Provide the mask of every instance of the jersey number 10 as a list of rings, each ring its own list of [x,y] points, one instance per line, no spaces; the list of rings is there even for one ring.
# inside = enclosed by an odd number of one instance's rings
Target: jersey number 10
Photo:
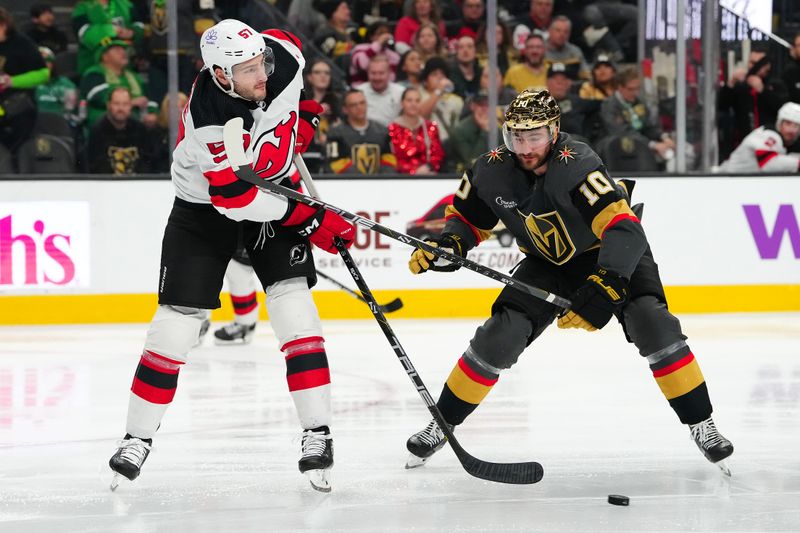
[[[599,171],[594,171],[588,175],[586,181],[577,189],[586,197],[589,206],[593,206],[598,201],[600,196],[615,189],[613,186],[603,174]]]

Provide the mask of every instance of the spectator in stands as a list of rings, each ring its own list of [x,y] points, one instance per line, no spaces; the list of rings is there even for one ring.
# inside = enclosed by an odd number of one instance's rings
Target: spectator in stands
[[[511,39],[511,34],[507,26],[498,21],[496,29],[497,57],[497,65],[504,76],[510,66],[518,62],[518,51],[512,46]],[[477,55],[481,67],[485,67],[488,63],[488,44],[486,40],[488,36],[485,23],[478,31],[478,38],[476,43]]]
[[[51,5],[40,3],[36,3],[31,6],[30,11],[31,23],[26,30],[25,34],[40,47],[45,47],[57,54],[67,50],[67,37],[65,33],[55,26],[55,18]]]
[[[53,113],[64,117],[73,127],[79,123],[78,110],[78,88],[69,78],[59,75],[54,64],[54,53],[48,48],[40,46],[39,51],[50,73],[49,81],[36,87],[35,92],[35,99],[39,112]]]
[[[449,78],[449,71],[446,61],[440,58],[432,58],[426,63],[421,75],[422,86],[420,90],[421,100],[419,107],[419,113],[426,119],[435,121],[439,127],[439,136],[443,142],[449,138],[449,131],[459,119],[463,106],[463,99],[453,92],[455,87],[453,83]]]
[[[144,125],[132,116],[133,102],[128,88],[119,86],[110,90],[108,94],[107,113],[90,129],[88,148],[89,169],[91,173],[122,175],[151,172],[152,152],[155,144],[151,139],[151,135]]]
[[[396,121],[391,123],[388,128],[393,152],[396,158],[398,172],[415,175],[424,175],[435,174],[440,170],[444,160],[444,151],[439,136],[439,130],[436,123],[424,119],[420,113],[420,92],[413,88],[406,88],[402,96],[402,110]]]
[[[464,36],[469,36],[476,40],[478,39],[480,27],[484,26],[485,18],[485,6],[483,0],[462,0],[461,5],[461,15],[460,19],[447,24],[447,35],[449,39],[456,40]]]
[[[668,134],[662,131],[659,125],[653,121],[644,100],[640,99],[641,77],[636,67],[631,66],[620,70],[617,76],[617,89],[613,95],[602,102],[601,107],[601,114],[605,129],[610,136],[643,136],[653,153],[662,161],[671,160],[674,156],[674,142]]]
[[[734,143],[738,144],[752,130],[761,126],[775,123],[778,109],[787,101],[787,91],[782,81],[770,78],[772,62],[763,51],[752,51],[749,58],[748,69],[744,81],[736,81],[733,85],[720,88],[718,95],[718,106],[722,112],[733,112],[735,133]]]
[[[504,80],[505,84],[514,88],[518,93],[528,88],[543,88],[546,84],[546,79],[547,69],[544,60],[546,48],[545,47],[545,42],[542,36],[536,33],[531,33],[526,40],[525,47],[522,53],[523,62],[513,66],[506,72]]]
[[[411,49],[404,53],[397,70],[397,82],[405,88],[410,87],[421,88],[420,76],[423,64],[420,54],[415,50]]]
[[[635,2],[616,0],[598,0],[592,2],[588,2],[582,13],[583,18],[587,26],[583,31],[584,40],[590,52],[594,55],[601,52],[605,52],[618,62],[632,62],[637,60],[637,41],[639,29],[638,16],[638,8]]]
[[[0,143],[13,152],[30,137],[34,127],[37,111],[34,101],[33,89],[49,80],[49,72],[34,42],[16,30],[14,19],[5,8],[0,7],[0,72],[0,127]]]
[[[541,36],[546,40],[548,36],[547,30],[550,26],[553,15],[554,0],[530,0],[529,12],[519,18],[513,23],[512,42],[515,47],[522,52],[527,46],[528,35],[537,34]]]
[[[456,50],[456,54],[449,67],[450,77],[454,85],[454,92],[464,98],[468,98],[477,93],[480,87],[480,78],[482,73],[482,69],[477,59],[475,41],[472,36],[465,35],[457,39]]]
[[[589,67],[583,53],[579,47],[569,42],[572,25],[570,19],[562,15],[554,17],[548,29],[549,37],[547,43],[547,49],[545,55],[545,60],[549,63],[561,63],[565,65],[574,65],[578,66],[577,73],[580,78],[588,80],[591,77]]]
[[[363,92],[367,102],[367,114],[369,119],[386,126],[397,117],[401,109],[401,101],[404,88],[397,83],[391,81],[391,71],[388,59],[382,55],[377,55],[371,59],[368,69],[368,81],[356,87]]]
[[[96,64],[98,50],[105,44],[113,40],[124,41],[135,46],[140,46],[144,33],[144,24],[140,13],[130,1],[112,0],[79,0],[72,13],[72,24],[74,32],[78,39],[78,56],[77,61],[78,73],[83,75],[88,68]]]
[[[468,100],[469,115],[459,121],[452,129],[448,151],[449,159],[453,161],[456,172],[462,172],[470,167],[476,158],[489,150],[488,144],[489,140],[489,116],[488,95],[485,91],[481,91]],[[498,139],[502,138],[498,134]]]
[[[800,32],[795,34],[790,51],[791,61],[784,70],[783,75],[783,80],[787,88],[789,101],[800,103]]]
[[[368,27],[365,36],[366,42],[355,46],[352,51],[349,74],[349,80],[351,84],[364,83],[367,79],[367,71],[371,58],[379,54],[385,55],[389,61],[393,82],[396,77],[395,73],[402,57],[394,49],[394,39],[387,23],[383,22],[375,22]]]
[[[312,152],[322,152],[326,142],[326,136],[329,128],[339,121],[341,114],[341,94],[332,87],[332,75],[330,63],[325,59],[319,58],[307,64],[306,69],[306,94],[323,106],[323,111],[319,116],[319,124],[315,132],[314,141],[308,150]]]
[[[723,172],[741,173],[764,172],[783,172],[796,173],[800,171],[800,154],[787,154],[787,148],[796,142],[800,133],[800,104],[792,102],[787,102],[778,110],[776,127],[762,126],[751,132],[733,152],[728,160],[721,165],[719,170]]]
[[[159,110],[157,122],[155,130],[149,130],[148,134],[152,137],[154,144],[152,152],[152,158],[149,171],[155,173],[167,173],[170,171],[171,155],[174,148],[170,143],[169,133],[170,103],[171,99],[169,93],[163,97]],[[179,109],[183,109],[188,101],[188,96],[182,92],[178,92],[178,105]]]
[[[498,98],[497,102],[501,111],[498,116],[502,119],[504,115],[505,108],[514,98],[518,93],[512,86],[505,85],[503,76],[499,73],[499,66],[496,75],[496,79]],[[489,76],[490,72],[490,68],[484,68],[482,72],[480,83],[480,90],[488,93],[490,80]]]
[[[576,64],[566,65],[562,63],[551,63],[548,69],[547,88],[550,93],[557,101],[561,110],[561,121],[560,125],[561,131],[580,137],[586,142],[589,136],[586,127],[587,118],[591,113],[599,111],[600,101],[583,100],[572,92],[573,81],[578,67]]]
[[[149,29],[144,48],[146,52],[148,98],[154,102],[161,102],[168,89],[168,45],[169,11],[165,2],[152,1],[147,3],[148,7],[146,14]],[[199,70],[195,66],[195,59],[199,57],[198,36],[195,32],[196,25],[201,28],[211,15],[210,10],[200,8],[197,0],[175,0],[177,4],[177,51],[178,73],[178,90],[187,94],[190,92],[192,84]]]
[[[396,171],[396,159],[392,151],[387,127],[367,118],[367,101],[362,92],[356,89],[351,89],[345,94],[344,101],[345,120],[329,131],[326,150],[330,168],[335,174],[352,174],[367,175]]]
[[[149,127],[153,127],[157,120],[158,105],[146,97],[146,87],[140,76],[128,67],[129,60],[127,42],[119,40],[112,40],[105,43],[99,50],[99,63],[86,70],[80,82],[80,90],[81,98],[87,102],[88,106],[87,128],[89,128],[106,113],[109,91],[118,86],[125,87],[129,90],[134,108],[134,118],[140,119]]]
[[[591,72],[592,79],[583,83],[580,88],[579,93],[580,97],[587,100],[604,100],[613,95],[616,90],[616,68],[608,55],[604,54],[599,54],[596,59]]]
[[[437,41],[439,46],[441,45],[441,36],[446,35],[446,29],[439,10],[438,2],[431,0],[412,0],[406,4],[405,14],[398,22],[395,28],[394,38],[396,43],[397,49],[401,53],[413,47],[418,47],[418,42],[419,32],[422,26],[432,25],[438,37]],[[427,56],[423,54],[423,61],[427,60]]]
[[[352,33],[355,29],[351,24],[350,9],[347,2],[340,0],[316,0],[313,5],[315,9],[325,16],[327,23],[317,29],[313,36],[314,44],[330,59],[342,58],[350,52],[354,44]]]
[[[420,55],[424,66],[430,58],[437,57],[445,59],[447,56],[447,52],[444,41],[441,36],[441,34],[435,25],[427,23],[420,27],[414,38],[414,48]]]

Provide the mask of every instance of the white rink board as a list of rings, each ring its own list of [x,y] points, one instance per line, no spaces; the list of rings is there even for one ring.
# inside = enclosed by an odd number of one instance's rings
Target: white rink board
[[[639,179],[634,194],[634,203],[645,202],[644,225],[666,285],[744,285],[800,283],[800,229],[800,177],[728,178],[662,178]],[[35,284],[23,284],[24,261],[18,256],[26,252],[24,244],[17,242],[0,247],[0,253],[12,254],[13,283],[0,284],[0,294],[96,294],[151,293],[155,291],[163,231],[174,195],[169,181],[0,181],[0,221],[18,209],[29,209],[32,202],[87,202],[89,211],[89,235],[75,235],[75,242],[88,242],[90,282],[87,286],[61,286],[39,278]],[[455,191],[457,180],[357,180],[319,180],[317,184],[323,198],[330,203],[377,220],[382,224],[405,233],[408,222],[420,217],[442,197]],[[412,276],[406,269],[410,247],[361,228],[353,253],[373,289],[494,288],[498,283],[466,270],[445,276]],[[516,247],[504,248],[494,239],[478,247],[469,257],[506,273],[522,256]],[[339,280],[349,278],[338,257],[315,251],[318,266]],[[47,217],[58,210],[43,210],[41,219],[50,232],[61,231]],[[31,227],[12,227],[11,237],[34,233]],[[778,211],[784,229],[777,239],[775,229]],[[66,254],[86,254],[86,250],[66,250]],[[79,225],[69,231],[87,232],[84,226]],[[749,219],[744,205],[751,205]],[[320,281],[320,288],[333,288]]]

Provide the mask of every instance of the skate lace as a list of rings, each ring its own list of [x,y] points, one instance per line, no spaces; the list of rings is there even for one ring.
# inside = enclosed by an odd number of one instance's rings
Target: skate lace
[[[322,431],[305,430],[302,435],[302,458],[322,456],[326,450],[327,440],[331,439],[331,434],[326,434]]]
[[[444,439],[444,435],[435,420],[432,420],[425,429],[417,434],[418,439],[428,446],[434,446]]]
[[[140,439],[136,438],[132,438],[119,441],[117,442],[120,452],[120,458],[137,466],[141,466],[148,452],[151,450],[152,446]]]
[[[718,431],[712,419],[710,418],[697,424],[690,426],[691,437],[702,445],[705,450],[724,442],[725,440]]]

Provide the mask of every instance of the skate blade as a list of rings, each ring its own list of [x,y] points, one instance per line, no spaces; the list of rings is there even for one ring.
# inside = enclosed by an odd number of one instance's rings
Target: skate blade
[[[319,492],[327,493],[331,492],[332,488],[330,480],[330,469],[316,469],[306,471],[305,473],[312,487]]]
[[[722,473],[728,477],[732,477],[732,473],[725,459],[724,459],[714,463],[722,472]]]
[[[122,475],[118,473],[114,472],[112,479],[109,485],[110,491],[114,492],[122,485],[127,482],[131,482],[127,478]]]
[[[222,340],[215,338],[213,343],[217,346],[225,346],[248,345],[252,342],[253,338],[249,337],[244,339],[237,339],[229,341],[225,340]]]
[[[427,462],[430,457],[426,458],[421,458],[411,453],[410,453],[406,462],[405,468],[410,469],[417,468],[423,466]]]

